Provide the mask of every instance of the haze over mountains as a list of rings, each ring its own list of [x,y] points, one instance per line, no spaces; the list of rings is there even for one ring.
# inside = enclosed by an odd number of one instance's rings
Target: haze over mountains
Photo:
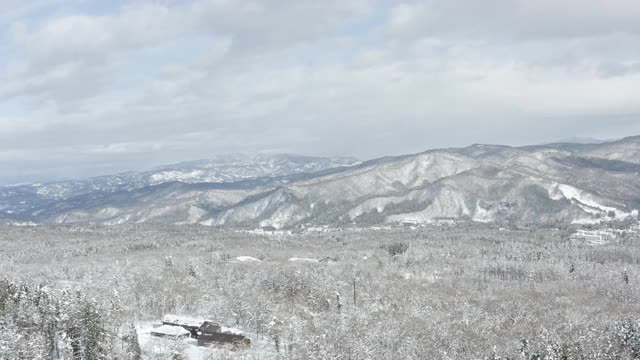
[[[640,137],[630,137],[616,141],[596,144],[561,143],[521,147],[490,145],[474,145],[464,148],[432,150],[417,154],[376,159],[360,163],[351,158],[318,158],[286,155],[234,156],[182,163],[152,170],[75,181],[7,187],[0,189],[0,218],[11,220],[60,223],[91,222],[106,224],[147,222],[217,226],[251,227],[268,226],[283,228],[300,224],[350,224],[367,225],[394,222],[428,222],[443,217],[485,222],[550,223],[558,222],[583,223],[637,218],[640,207]]]

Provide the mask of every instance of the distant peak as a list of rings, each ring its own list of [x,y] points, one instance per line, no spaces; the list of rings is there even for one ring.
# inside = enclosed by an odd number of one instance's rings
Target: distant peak
[[[600,144],[617,141],[619,139],[601,139],[590,137],[570,137],[566,138],[563,138],[555,141],[543,143],[542,145],[555,144],[563,143],[576,144],[583,144],[587,145],[592,144]]]

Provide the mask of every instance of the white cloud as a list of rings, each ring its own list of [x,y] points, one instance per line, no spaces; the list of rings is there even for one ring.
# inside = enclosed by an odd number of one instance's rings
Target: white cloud
[[[523,143],[573,136],[621,136],[640,129],[629,122],[629,114],[639,114],[640,55],[640,7],[636,1],[523,1],[492,0],[475,2],[457,0],[416,2],[276,0],[198,0],[174,3],[138,2],[108,12],[77,8],[38,17],[14,17],[0,49],[9,49],[7,60],[0,73],[0,151],[44,158],[85,166],[95,157],[114,168],[129,167],[147,156],[165,162],[230,151],[278,149],[313,154],[351,154],[368,157],[476,142]]]
[[[595,36],[612,33],[640,33],[640,24],[637,20],[640,15],[640,3],[632,0],[566,0],[562,1],[548,0],[490,0],[469,2],[464,0],[427,0],[399,4],[392,9],[388,24],[391,31],[413,37],[432,36],[449,37],[458,39],[471,38],[487,41],[510,39],[575,38]]]

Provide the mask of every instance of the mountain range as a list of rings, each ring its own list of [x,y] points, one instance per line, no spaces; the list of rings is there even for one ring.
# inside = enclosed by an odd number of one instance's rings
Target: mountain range
[[[321,158],[286,155],[228,156],[167,166],[152,170],[74,181],[16,186],[0,188],[0,218],[24,221],[61,223],[89,222],[111,224],[144,222],[239,227],[262,227],[285,228],[298,225],[345,224],[366,225],[405,222],[418,223],[450,218],[481,222],[550,223],[591,223],[614,220],[637,219],[640,206],[640,135],[610,142],[585,144],[561,143],[519,147],[477,144],[464,148],[438,149],[410,155],[387,157],[362,162],[349,158]]]

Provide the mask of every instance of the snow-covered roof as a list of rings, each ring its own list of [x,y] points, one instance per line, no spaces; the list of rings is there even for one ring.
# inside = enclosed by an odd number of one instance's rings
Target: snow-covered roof
[[[199,327],[206,321],[214,322],[214,321],[202,318],[194,318],[176,315],[171,314],[167,314],[161,322],[184,326],[195,327]]]
[[[308,258],[306,258],[292,257],[288,260],[291,262],[318,262],[320,261],[318,259]]]
[[[239,256],[235,259],[241,262],[260,262],[262,261],[258,259],[250,256]]]
[[[151,330],[151,333],[155,335],[174,336],[174,337],[183,336],[189,336],[190,332],[187,330],[179,326],[163,325],[162,326],[155,328]]]
[[[235,328],[221,327],[220,331],[223,333],[240,335],[244,335],[244,333],[242,330]]]

